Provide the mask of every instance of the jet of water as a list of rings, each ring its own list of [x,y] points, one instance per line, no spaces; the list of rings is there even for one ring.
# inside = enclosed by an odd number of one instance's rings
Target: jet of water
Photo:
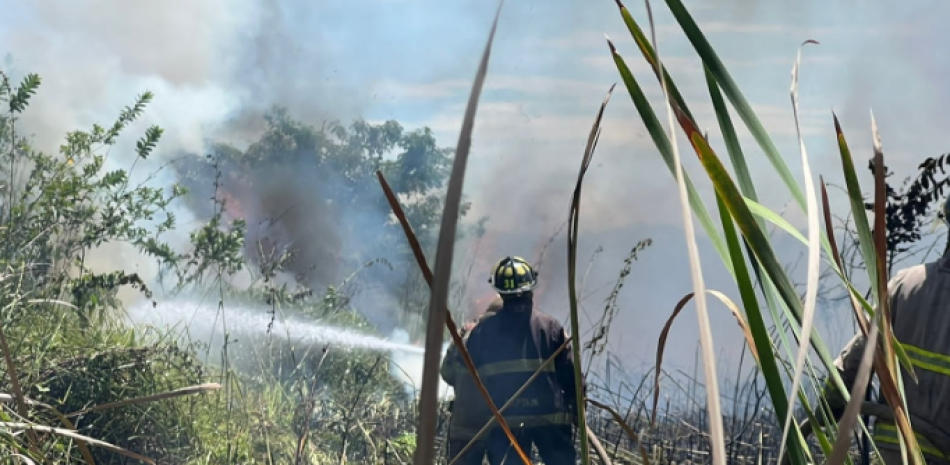
[[[265,309],[237,305],[227,305],[224,309],[228,332],[231,339],[266,337],[273,318],[273,325],[270,330],[272,336],[302,346],[321,346],[327,344],[357,349],[400,352],[411,354],[424,354],[424,349],[413,345],[394,342],[386,339],[343,328],[320,324],[297,317],[274,317]],[[130,319],[136,324],[147,324],[158,327],[174,327],[184,325],[192,339],[207,341],[220,337],[223,329],[222,316],[217,305],[190,301],[160,302],[153,308],[150,302],[133,307],[129,312]]]
[[[395,328],[389,338],[382,338],[335,326],[322,324],[299,317],[273,317],[268,308],[226,304],[223,316],[216,303],[205,303],[195,300],[184,299],[159,303],[154,307],[148,302],[130,307],[128,314],[131,324],[173,329],[177,331],[187,331],[188,339],[214,345],[222,344],[224,335],[223,318],[226,318],[229,341],[238,341],[238,347],[267,339],[270,324],[270,337],[283,340],[297,347],[320,347],[327,344],[335,347],[389,352],[390,374],[404,384],[404,388],[411,397],[418,396],[424,365],[424,349],[410,344],[408,333],[399,328]],[[454,390],[440,379],[439,396],[444,399],[454,394]],[[442,348],[443,358],[449,345],[448,341]]]

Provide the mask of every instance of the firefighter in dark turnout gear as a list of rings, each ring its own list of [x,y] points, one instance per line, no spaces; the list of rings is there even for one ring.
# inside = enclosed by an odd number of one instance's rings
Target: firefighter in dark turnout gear
[[[482,397],[456,346],[452,343],[449,347],[443,360],[440,372],[444,381],[454,389],[454,398],[451,404],[448,437],[448,459],[450,463],[492,417],[492,412]],[[485,454],[485,438],[480,438],[456,463],[460,465],[482,465]],[[474,325],[463,327],[461,335],[463,343],[467,346],[468,337],[473,327],[500,310],[503,304],[501,298],[496,296]]]
[[[500,408],[516,393],[541,366],[550,357],[569,339],[565,330],[556,319],[533,308],[533,291],[537,283],[537,273],[524,259],[509,256],[501,260],[494,266],[489,282],[503,299],[503,307],[494,315],[478,324],[470,334],[466,346],[482,380],[496,405]],[[574,464],[576,457],[573,434],[576,400],[572,351],[568,345],[542,372],[509,407],[504,413],[505,419],[523,451],[530,453],[532,443],[538,448],[541,458],[546,465]],[[487,446],[488,460],[493,465],[518,462],[517,454],[503,431],[496,425],[489,434]]]

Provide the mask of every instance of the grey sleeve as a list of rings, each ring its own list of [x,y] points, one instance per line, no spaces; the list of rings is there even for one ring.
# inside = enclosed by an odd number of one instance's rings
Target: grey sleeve
[[[867,342],[867,337],[862,332],[858,332],[847,344],[835,360],[835,365],[845,385],[849,390],[853,389]],[[888,300],[890,316],[892,323],[897,315],[900,300],[897,296],[905,274],[903,270],[898,272],[888,281]],[[836,416],[840,415],[846,406],[843,395],[837,390],[830,379],[826,384],[825,390],[828,402]]]
[[[835,366],[845,385],[849,390],[852,389],[856,380],[864,350],[867,342],[867,338],[863,333],[859,332],[847,344],[835,360]],[[825,391],[826,398],[836,417],[841,414],[846,406],[845,398],[838,390],[830,377],[826,382]]]
[[[864,334],[859,332],[849,342],[841,352],[835,361],[835,365],[841,375],[844,382],[847,387],[851,388],[856,380],[864,349],[867,342],[867,338]]]

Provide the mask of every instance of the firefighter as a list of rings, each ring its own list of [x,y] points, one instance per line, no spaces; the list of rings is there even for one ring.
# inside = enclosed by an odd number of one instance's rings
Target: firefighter
[[[448,438],[448,459],[450,463],[492,417],[491,411],[482,397],[457,348],[453,343],[449,347],[443,360],[440,372],[444,381],[454,389],[454,398],[449,407],[450,415]],[[479,439],[457,463],[464,465],[482,465],[485,453],[485,439]],[[474,324],[470,323],[464,326],[461,333],[463,343],[467,346],[466,342],[472,328],[497,312],[502,306],[502,299],[497,296]]]
[[[906,372],[902,372],[906,405],[910,415],[947,432],[950,438],[950,337],[946,336],[950,327],[950,239],[941,258],[933,262],[912,266],[897,272],[888,284],[888,295],[894,336],[909,357],[918,382],[914,382]],[[900,465],[902,461],[896,426],[893,422],[876,419],[873,437],[885,465]],[[867,337],[859,332],[846,346],[836,360],[836,366],[849,391],[855,382]],[[917,439],[929,464],[950,464],[950,442],[945,438],[925,437],[918,432]],[[836,417],[840,417],[846,404],[837,389],[828,387],[829,402]],[[945,203],[939,216],[946,224],[950,216],[950,203]],[[879,395],[880,402],[884,402],[883,395]]]
[[[488,281],[502,298],[503,306],[496,314],[475,326],[468,338],[467,347],[478,373],[496,406],[505,405],[540,367],[551,356],[569,339],[565,330],[556,319],[534,308],[533,291],[537,284],[538,273],[522,258],[509,256],[495,263]],[[532,444],[537,447],[542,460],[547,465],[574,464],[577,454],[574,446],[573,427],[576,407],[573,353],[568,345],[542,372],[509,407],[503,414],[523,452],[530,454]],[[504,431],[495,425],[488,435],[486,451],[490,464],[515,463],[519,460]]]

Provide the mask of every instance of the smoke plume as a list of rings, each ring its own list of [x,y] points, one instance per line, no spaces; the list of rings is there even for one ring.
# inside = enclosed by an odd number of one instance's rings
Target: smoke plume
[[[257,0],[130,3],[116,0],[69,2],[6,0],[0,18],[0,53],[9,52],[13,77],[36,71],[45,80],[22,121],[37,148],[55,153],[66,131],[109,122],[144,89],[155,91],[156,100],[111,153],[108,168],[129,168],[132,143],[150,123],[166,129],[154,159],[136,166],[133,183],[183,155],[201,157],[221,142],[243,151],[267,129],[263,115],[275,104],[284,106],[293,117],[318,127],[326,120],[397,119],[407,128],[431,126],[441,147],[455,144],[471,78],[494,11],[483,2],[322,2]],[[590,124],[606,89],[619,78],[602,38],[606,31],[627,59],[662,118],[658,86],[642,60],[612,2],[530,1],[506,4],[475,129],[466,194],[473,202],[470,218],[489,217],[485,236],[458,244],[456,274],[460,287],[450,303],[474,316],[491,295],[486,279],[490,264],[509,254],[536,261],[544,250],[538,305],[564,322],[567,314],[566,230],[548,242],[563,224]],[[867,108],[874,105],[890,166],[907,175],[921,158],[945,152],[941,130],[948,95],[940,80],[947,63],[924,52],[941,32],[937,14],[898,5],[856,9],[815,2],[791,7],[763,8],[737,1],[687,4],[760,116],[797,177],[800,165],[788,98],[789,70],[799,43],[810,38],[823,43],[805,54],[801,82],[803,124],[816,172],[832,182],[841,181],[828,108],[834,104],[857,153],[870,154]],[[620,313],[613,327],[626,333],[609,349],[649,363],[654,354],[656,337],[675,302],[691,290],[674,182],[620,84],[607,111],[601,142],[586,182],[582,206],[578,276],[584,277],[582,331],[589,331],[628,251],[641,239],[653,238],[622,292]],[[292,244],[301,253],[291,270],[312,286],[337,283],[354,270],[339,267],[344,258],[375,258],[355,252],[373,241],[386,209],[351,210],[328,202],[335,180],[301,166],[255,172],[249,179],[224,177],[221,198],[227,198],[230,214],[247,218],[250,244]],[[699,60],[668,12],[656,7],[663,59],[703,128],[709,128],[715,148],[722,149]],[[384,331],[395,327],[396,292],[409,270],[380,266],[354,279],[366,295],[363,308]],[[734,119],[765,205],[780,211],[790,198],[738,118]],[[154,276],[150,263],[124,246],[111,246],[90,261],[98,269],[138,267]],[[728,354],[737,355],[743,341],[728,313],[712,307],[714,335]],[[735,296],[733,283],[704,239],[700,239],[708,286]],[[187,247],[187,231],[208,216],[202,206],[179,206],[178,246]],[[708,182],[682,140],[683,160],[708,206],[715,205]],[[783,261],[793,262],[802,248],[792,240],[782,244]],[[673,332],[695,341],[697,328],[684,320]],[[692,362],[692,349],[668,355],[669,363]],[[154,182],[174,183],[175,173],[166,169]],[[628,4],[637,18],[646,21],[643,5]],[[800,212],[791,211],[795,225],[804,225]],[[210,199],[210,182],[200,194]]]

